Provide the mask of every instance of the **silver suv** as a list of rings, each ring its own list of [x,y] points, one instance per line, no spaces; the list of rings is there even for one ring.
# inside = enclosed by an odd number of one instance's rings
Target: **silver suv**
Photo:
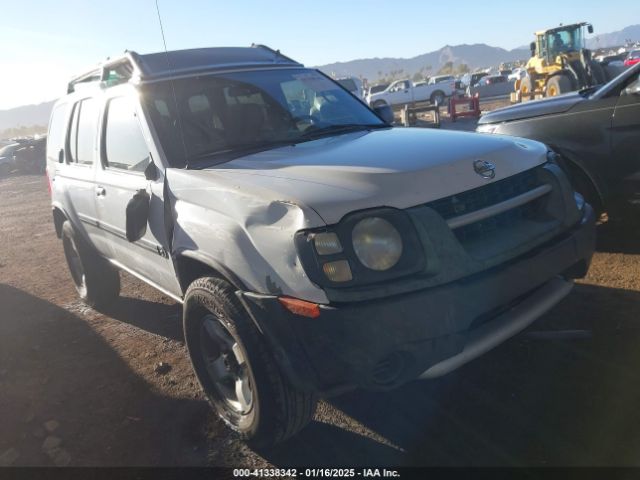
[[[288,438],[310,421],[318,398],[354,388],[389,389],[418,378],[433,378],[447,373],[517,333],[568,294],[574,278],[585,275],[594,249],[594,221],[591,208],[573,191],[551,151],[538,142],[499,136],[391,127],[388,107],[373,111],[333,80],[268,48],[259,45],[251,48],[213,48],[139,55],[131,51],[73,80],[51,115],[47,151],[47,169],[52,195],[53,217],[77,292],[84,301],[99,308],[115,300],[120,291],[119,269],[131,273],[183,304],[184,337],[196,374],[208,398],[226,424],[257,445],[270,445]]]

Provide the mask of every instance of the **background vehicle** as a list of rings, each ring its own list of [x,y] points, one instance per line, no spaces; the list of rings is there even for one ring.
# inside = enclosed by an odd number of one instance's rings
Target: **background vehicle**
[[[632,66],[638,63],[640,63],[640,50],[633,50],[628,54],[624,61],[624,66],[628,66],[626,67]]]
[[[46,142],[46,136],[42,136],[37,138],[32,138],[26,139],[20,143],[20,145],[14,153],[14,164],[17,169],[24,173],[44,173],[46,164],[45,154]]]
[[[506,76],[498,75],[493,76],[485,76],[478,81],[474,86],[467,88],[467,95],[472,96],[478,93],[481,98],[487,98],[509,96],[513,90],[515,81],[508,80]]]
[[[455,77],[452,75],[437,75],[429,78],[428,83],[427,81],[428,85],[433,85],[445,82],[451,82],[455,81]]]
[[[533,95],[554,96],[587,87],[604,83],[607,77],[601,65],[591,58],[591,53],[586,47],[584,31],[585,27],[590,34],[594,31],[591,24],[583,22],[554,28],[536,32],[536,41],[531,43],[531,51],[532,55],[526,65],[527,75],[515,83],[515,92],[511,100],[518,103],[524,97],[529,97]]]
[[[443,104],[446,98],[454,94],[455,90],[454,80],[435,82],[432,77],[427,85],[415,87],[410,80],[399,80],[392,83],[383,91],[378,93],[372,94],[368,97],[368,103],[373,107],[379,107],[384,105],[393,106],[416,102],[424,102],[429,101],[434,104]]]
[[[129,272],[182,304],[184,337],[196,376],[220,417],[235,431],[258,446],[272,445],[294,435],[312,418],[318,396],[329,396],[354,388],[391,389],[415,379],[438,378],[482,354],[529,325],[571,291],[573,279],[585,275],[594,247],[594,212],[573,190],[545,145],[535,141],[408,128],[394,129],[381,118],[388,107],[372,111],[330,78],[262,45],[251,48],[198,49],[142,55],[129,51],[74,79],[53,108],[47,143],[47,170],[52,196],[53,219],[76,291],[85,302],[100,307],[114,302],[120,292],[119,268]]]
[[[469,73],[462,76],[461,80],[463,84],[465,87],[474,86],[479,80],[485,76],[490,75],[486,72],[476,72],[474,73]]]
[[[370,104],[369,99],[372,94],[378,93],[384,91],[389,85],[389,83],[381,83],[383,84],[378,84],[368,87],[367,91],[364,97],[367,104]]]
[[[0,148],[0,175],[5,175],[9,173],[15,166],[15,153],[20,146],[20,143],[11,143]]]
[[[530,102],[493,111],[481,117],[477,130],[481,132],[511,135],[539,140],[546,143],[562,156],[575,187],[599,211],[606,210],[613,216],[620,216],[628,213],[630,205],[640,206],[640,65],[636,65],[602,87],[589,89],[555,98]],[[634,210],[631,215],[637,218],[638,212]]]
[[[523,78],[527,75],[527,73],[526,69],[522,67],[517,67],[519,68],[516,68],[507,76],[508,80],[513,81],[519,80]]]
[[[335,80],[339,83],[357,97],[357,98],[364,99],[363,83],[359,78],[355,77],[348,77],[344,78],[340,78]]]

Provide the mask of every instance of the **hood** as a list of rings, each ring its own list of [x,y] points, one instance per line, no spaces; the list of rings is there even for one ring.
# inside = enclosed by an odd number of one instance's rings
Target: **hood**
[[[492,111],[483,115],[478,123],[483,124],[496,123],[516,120],[545,115],[563,113],[567,111],[577,104],[586,99],[577,92],[572,92],[564,95],[526,102],[503,108]]]
[[[538,142],[504,136],[494,136],[471,133],[410,128],[395,128],[342,135],[256,153],[205,170],[189,170],[184,173],[194,177],[193,188],[197,185],[223,186],[229,191],[257,196],[266,201],[293,203],[313,209],[328,224],[335,224],[345,215],[353,211],[382,206],[404,209],[485,185],[534,167],[546,161],[546,147]],[[484,179],[474,171],[473,162],[479,158],[495,164],[495,178],[491,180]]]

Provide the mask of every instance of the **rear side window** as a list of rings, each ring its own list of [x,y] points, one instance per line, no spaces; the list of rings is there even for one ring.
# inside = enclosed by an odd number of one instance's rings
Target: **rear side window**
[[[86,99],[81,102],[77,130],[76,163],[88,165],[93,164],[94,158],[94,150],[97,131],[98,117],[98,102],[94,99]]]
[[[70,126],[68,149],[68,153],[67,157],[69,162],[84,165],[89,165],[93,164],[98,120],[98,102],[92,98],[87,98],[75,104],[73,111]]]
[[[130,171],[143,172],[150,161],[150,154],[144,138],[142,134],[133,103],[128,97],[118,97],[110,100],[108,104],[105,132],[105,146],[104,150],[106,167]]]
[[[56,162],[59,160],[60,151],[63,151],[65,143],[67,117],[69,108],[69,104],[59,104],[54,109],[51,117],[47,139],[47,151],[46,155],[48,160]]]

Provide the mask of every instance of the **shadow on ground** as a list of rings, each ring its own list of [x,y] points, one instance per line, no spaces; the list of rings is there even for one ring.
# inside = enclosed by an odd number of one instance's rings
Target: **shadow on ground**
[[[13,287],[0,284],[0,304],[2,308],[0,327],[0,413],[2,419],[0,433],[0,454],[9,450],[13,465],[50,465],[56,463],[76,465],[202,465],[206,463],[206,448],[203,429],[210,411],[206,402],[171,398],[156,394],[84,320],[67,311]],[[128,315],[134,315],[137,308],[148,310],[149,306],[125,301],[115,309],[132,310]],[[48,435],[58,438],[61,442],[52,449],[43,448]],[[53,419],[60,425],[53,433],[47,433],[42,424]],[[164,307],[158,306],[158,313],[166,314]],[[132,317],[125,317],[133,324]]]
[[[529,329],[478,360],[447,376],[431,382],[415,382],[394,391],[382,393],[358,391],[330,400],[330,407],[355,421],[348,432],[339,426],[315,422],[298,437],[274,450],[259,453],[277,465],[436,465],[461,466],[635,465],[639,465],[640,434],[640,319],[637,315],[640,293],[587,285],[577,285],[572,295]],[[544,339],[538,334],[545,330]]]
[[[640,254],[640,220],[634,223],[619,221],[609,221],[609,222],[598,225],[597,232],[597,251],[611,253]]]
[[[157,335],[179,341],[184,341],[183,335],[180,306],[176,304],[168,304],[151,301],[139,298],[126,297],[120,296],[118,300],[109,306],[101,310],[101,312],[116,320]]]

